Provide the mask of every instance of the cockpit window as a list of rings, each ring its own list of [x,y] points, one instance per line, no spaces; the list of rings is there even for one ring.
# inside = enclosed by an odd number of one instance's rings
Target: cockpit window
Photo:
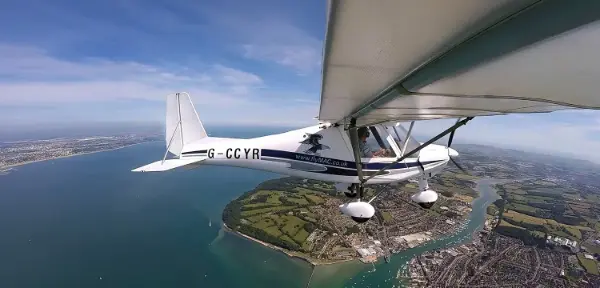
[[[412,137],[408,137],[408,132],[399,122],[394,124],[386,125],[384,126],[390,135],[392,136],[400,150],[402,150],[404,146],[406,141],[409,141],[404,152],[408,152],[418,147],[421,144]],[[418,152],[410,157],[418,157]]]
[[[361,158],[391,158],[396,156],[388,140],[386,132],[381,130],[374,126],[370,126],[368,127],[362,127],[358,129],[359,143],[359,151],[361,155]]]

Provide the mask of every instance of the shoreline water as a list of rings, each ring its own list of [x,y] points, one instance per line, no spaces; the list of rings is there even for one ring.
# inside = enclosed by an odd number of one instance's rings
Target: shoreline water
[[[30,164],[35,163],[53,160],[85,155],[97,153],[113,151],[133,146],[146,143],[155,142],[153,141],[142,141],[144,142],[137,143],[109,149],[104,149],[95,151],[79,153],[51,158],[35,160],[18,163],[0,167],[0,175],[5,175],[2,173],[8,173],[14,168]]]

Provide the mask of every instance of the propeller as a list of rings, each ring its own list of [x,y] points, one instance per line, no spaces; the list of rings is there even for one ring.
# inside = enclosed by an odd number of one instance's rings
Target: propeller
[[[469,173],[460,165],[458,163],[453,157],[458,157],[459,153],[455,150],[451,148],[450,147],[452,143],[456,129],[450,132],[447,146],[448,154],[450,161],[460,170],[464,173],[469,175]],[[460,118],[457,118],[457,124],[460,120]]]
[[[452,163],[460,170],[464,173],[468,175],[469,175],[469,172],[466,170],[461,166],[451,157],[449,158]]]

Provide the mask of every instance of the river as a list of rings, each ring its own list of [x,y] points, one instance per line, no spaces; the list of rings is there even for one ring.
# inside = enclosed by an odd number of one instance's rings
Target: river
[[[423,244],[414,248],[406,250],[391,257],[389,264],[381,260],[375,265],[368,264],[368,265],[355,261],[339,264],[323,266],[319,266],[315,269],[310,287],[314,288],[329,287],[402,287],[404,283],[400,283],[397,279],[398,270],[403,275],[408,275],[407,263],[413,258],[425,252],[438,249],[442,249],[470,241],[472,234],[482,229],[485,219],[486,210],[489,205],[499,198],[492,186],[503,181],[488,178],[484,178],[477,181],[476,189],[481,195],[472,202],[472,211],[467,222],[462,229],[455,233],[446,237]]]

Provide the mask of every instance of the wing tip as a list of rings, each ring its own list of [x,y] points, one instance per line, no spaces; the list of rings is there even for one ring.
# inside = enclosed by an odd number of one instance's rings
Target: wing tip
[[[185,166],[202,161],[203,159],[194,158],[196,159],[188,159],[184,160],[180,159],[175,159],[161,160],[130,170],[133,172],[161,172],[169,170],[176,168]]]

